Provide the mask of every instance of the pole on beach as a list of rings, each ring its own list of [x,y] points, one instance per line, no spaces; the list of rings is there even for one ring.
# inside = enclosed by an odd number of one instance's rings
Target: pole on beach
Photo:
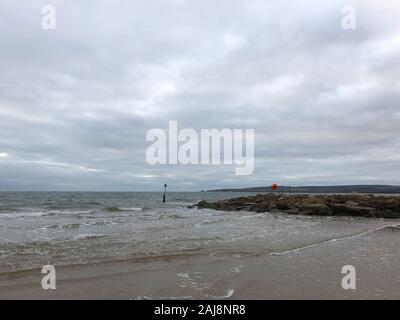
[[[166,192],[167,184],[164,184],[164,190],[163,199],[163,203],[167,202],[166,201]]]

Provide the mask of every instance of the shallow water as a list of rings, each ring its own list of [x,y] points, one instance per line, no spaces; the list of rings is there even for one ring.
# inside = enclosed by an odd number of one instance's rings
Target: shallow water
[[[373,280],[377,268],[389,267],[393,279],[398,279],[396,266],[399,262],[398,238],[400,234],[396,221],[345,217],[318,217],[246,212],[230,212],[190,209],[186,207],[201,200],[217,200],[241,195],[237,193],[169,193],[163,205],[161,193],[0,193],[0,297],[47,297],[40,287],[40,270],[43,265],[52,264],[58,269],[57,276],[64,285],[64,290],[59,286],[53,296],[64,298],[130,298],[134,299],[159,298],[256,298],[309,297],[321,297],[319,290],[303,291],[298,287],[308,288],[308,284],[318,278],[332,296],[343,294],[340,284],[340,267],[350,262],[364,264],[362,270]],[[361,296],[393,297],[393,291],[380,288],[378,293],[371,289]],[[308,276],[306,271],[311,268],[318,277]],[[372,268],[364,267],[367,259]]]

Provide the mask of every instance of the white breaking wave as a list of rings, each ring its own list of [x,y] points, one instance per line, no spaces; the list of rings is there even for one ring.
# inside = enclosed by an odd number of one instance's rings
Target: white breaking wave
[[[79,240],[92,239],[107,236],[104,234],[79,234],[73,237],[74,240]]]
[[[2,212],[0,213],[0,217],[11,218],[36,217],[54,216],[61,215],[71,215],[88,214],[94,212],[90,210],[79,210],[75,211],[69,210],[50,210],[48,211],[25,211],[17,212],[19,211],[11,212]]]
[[[275,256],[279,256],[286,255],[292,253],[299,252],[306,249],[338,241],[341,241],[365,235],[366,234],[384,229],[389,227],[393,228],[397,228],[400,227],[400,225],[398,224],[394,224],[392,225],[387,225],[370,229],[367,230],[359,233],[347,236],[336,238],[330,239],[312,244],[285,251],[278,252],[274,252],[270,253],[270,255]]]
[[[227,299],[232,297],[235,291],[234,289],[231,289],[227,290],[227,291],[226,295],[217,297],[217,299]]]
[[[141,211],[144,209],[140,207],[128,207],[126,208],[119,208],[119,210],[124,211]]]

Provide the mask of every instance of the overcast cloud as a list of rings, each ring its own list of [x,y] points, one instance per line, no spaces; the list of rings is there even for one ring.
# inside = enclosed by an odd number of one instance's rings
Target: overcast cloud
[[[332,184],[400,184],[400,3],[396,0],[351,0],[357,11],[356,30],[344,30],[341,25],[343,1],[276,1],[256,0],[190,1],[180,0],[138,1],[77,1],[23,1],[1,0],[0,10],[0,190],[158,190],[166,182],[175,190],[194,190],[214,188],[259,186],[274,183],[295,185]],[[255,170],[251,176],[235,176],[233,166],[181,165],[150,166],[146,161],[146,132],[153,128],[168,128],[168,120],[177,120],[180,128],[255,129]],[[41,7],[47,4],[55,5],[58,28],[46,31],[41,28]]]

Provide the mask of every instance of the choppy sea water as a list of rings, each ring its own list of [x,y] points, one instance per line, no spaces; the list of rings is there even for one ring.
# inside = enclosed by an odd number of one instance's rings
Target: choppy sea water
[[[386,266],[392,270],[394,281],[400,280],[393,266],[400,262],[398,249],[400,230],[396,221],[363,218],[294,216],[282,214],[243,212],[227,212],[186,208],[202,199],[212,201],[241,195],[237,193],[167,193],[167,203],[162,203],[161,193],[17,192],[1,192],[0,197],[0,292],[10,285],[10,276],[26,271],[40,269],[43,265],[51,264],[65,271],[64,280],[73,280],[75,274],[69,268],[84,267],[93,271],[96,277],[106,276],[105,268],[97,267],[114,264],[135,279],[136,289],[116,287],[111,290],[113,295],[121,289],[125,294],[120,297],[137,299],[168,298],[205,298],[258,297],[255,291],[262,297],[263,286],[259,287],[256,275],[273,274],[280,288],[277,297],[285,297],[285,288],[288,298],[293,290],[281,286],[292,267],[299,268],[307,263],[300,258],[315,252],[306,260],[315,262],[310,268],[316,268],[316,274],[333,264],[325,260],[334,257],[334,262],[338,265],[370,259],[373,263],[372,268]],[[324,254],[330,250],[334,250],[324,260]],[[301,284],[303,272],[299,272],[298,279]],[[6,279],[6,286],[2,288],[2,280]],[[253,282],[253,292],[247,287]],[[160,281],[150,281],[159,277]],[[108,297],[106,292],[102,297]]]

